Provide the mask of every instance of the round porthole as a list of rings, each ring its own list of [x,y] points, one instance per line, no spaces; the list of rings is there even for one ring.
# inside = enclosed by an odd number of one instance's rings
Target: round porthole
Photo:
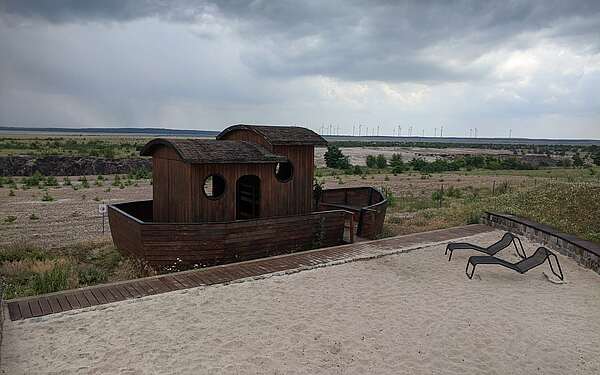
[[[206,197],[210,199],[218,199],[224,194],[225,190],[225,180],[222,176],[217,174],[213,174],[208,176],[204,181],[203,190]]]
[[[292,178],[293,174],[293,168],[292,163],[288,161],[289,162],[280,162],[275,165],[275,175],[278,181],[282,182],[286,182],[290,180]]]

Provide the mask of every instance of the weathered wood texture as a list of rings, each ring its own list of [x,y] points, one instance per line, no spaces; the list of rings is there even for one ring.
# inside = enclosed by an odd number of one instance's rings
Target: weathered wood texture
[[[193,264],[219,264],[273,255],[282,253],[343,244],[344,222],[348,213],[342,210],[317,212],[304,215],[214,223],[151,223],[139,220],[129,213],[141,210],[135,207],[136,203],[147,207],[152,202],[133,202],[125,204],[109,206],[109,220],[115,245],[125,254],[140,257],[153,266],[166,266],[178,263]]]
[[[205,164],[189,164],[182,161],[172,149],[164,146],[157,148],[153,155],[153,216],[156,222],[184,223],[191,222],[197,223],[230,221],[236,219],[236,183],[241,176],[254,175],[260,179],[260,218],[305,214],[312,212],[312,200],[314,153],[314,146],[275,146],[273,151],[277,154],[287,157],[293,167],[293,174],[291,179],[285,182],[279,181],[275,175],[275,163]],[[219,198],[209,198],[204,193],[204,184],[207,177],[216,173],[225,179],[225,192]]]
[[[337,208],[351,211],[358,223],[357,228],[357,235],[364,238],[375,239],[382,233],[388,202],[380,191],[371,187],[365,187],[361,188],[350,188],[328,189],[322,192],[318,205],[319,209],[328,210]]]
[[[151,277],[43,295],[10,300],[6,301],[10,319],[14,321],[92,306],[100,305],[123,300],[137,298],[177,290],[222,283],[286,270],[299,269],[350,259],[367,259],[374,256],[380,256],[382,251],[394,252],[420,243],[440,242],[492,231],[491,227],[480,225],[452,228],[389,238],[372,242],[364,242],[251,261]]]

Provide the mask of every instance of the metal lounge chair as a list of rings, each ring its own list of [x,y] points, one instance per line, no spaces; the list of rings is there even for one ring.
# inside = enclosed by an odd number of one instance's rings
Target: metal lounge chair
[[[445,255],[447,255],[450,251],[449,260],[450,262],[454,250],[462,249],[467,250],[474,250],[485,253],[491,256],[506,248],[512,244],[514,244],[517,253],[521,258],[525,259],[526,255],[521,240],[516,236],[511,233],[507,232],[499,241],[485,248],[474,244],[466,243],[449,243],[446,248]],[[519,248],[517,245],[518,241],[521,250],[519,253]]]
[[[558,259],[554,253],[544,247],[539,247],[532,256],[524,259],[516,263],[512,263],[492,256],[471,256],[467,262],[466,273],[469,279],[472,279],[476,265],[483,264],[500,265],[514,270],[522,274],[542,264],[547,260],[550,266],[551,272],[562,281],[564,278]],[[550,260],[551,257],[554,257],[559,273],[556,272]],[[469,275],[469,265],[472,265],[472,271]]]

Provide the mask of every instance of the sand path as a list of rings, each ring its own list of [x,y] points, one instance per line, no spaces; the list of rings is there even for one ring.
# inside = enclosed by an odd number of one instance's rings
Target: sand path
[[[522,275],[503,269],[482,266],[471,281],[463,274],[468,253],[456,253],[450,264],[443,255],[444,245],[436,245],[406,253],[228,285],[193,289],[112,304],[93,310],[15,322],[5,321],[1,371],[6,374],[297,374],[600,374],[600,276],[575,264],[571,259],[559,256],[568,282],[561,285],[553,284],[544,276],[545,266]],[[490,242],[500,237],[501,231],[474,236],[475,241]],[[526,241],[530,254],[535,245]]]

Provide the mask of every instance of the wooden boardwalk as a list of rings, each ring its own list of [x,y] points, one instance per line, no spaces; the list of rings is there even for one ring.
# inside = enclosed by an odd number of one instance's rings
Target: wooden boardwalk
[[[250,277],[255,277],[276,272],[291,270],[355,258],[369,258],[386,251],[398,250],[423,243],[442,242],[495,230],[485,225],[470,225],[466,226],[414,234],[320,249],[207,268],[145,278],[78,289],[31,297],[15,299],[6,301],[8,307],[10,319],[14,321],[99,305],[172,291],[229,282]]]

